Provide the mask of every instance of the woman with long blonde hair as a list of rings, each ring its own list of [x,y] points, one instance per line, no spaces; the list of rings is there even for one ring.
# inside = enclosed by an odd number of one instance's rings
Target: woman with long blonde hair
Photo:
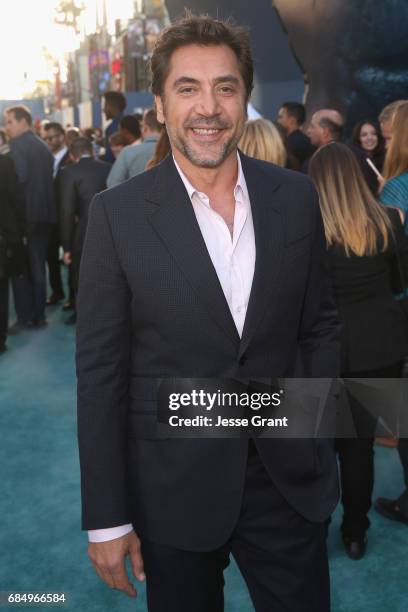
[[[339,143],[331,143],[317,150],[310,162],[309,173],[318,191],[328,250],[328,263],[334,295],[342,324],[342,377],[347,378],[396,378],[401,376],[402,361],[408,349],[405,315],[393,295],[393,291],[401,291],[401,283],[397,283],[399,265],[397,257],[398,251],[404,270],[408,272],[408,242],[397,210],[383,207],[376,201],[366,184],[355,156],[347,146]],[[341,468],[342,502],[344,510],[342,532],[346,553],[353,559],[359,559],[364,555],[366,547],[366,532],[370,523],[367,515],[370,508],[374,476],[373,445],[377,421],[355,401],[353,397],[349,397],[351,411],[358,438],[343,438],[335,440]]]
[[[408,209],[408,101],[401,103],[397,108],[392,119],[391,138],[390,142],[386,155],[383,175],[386,182],[381,190],[380,199],[382,204],[399,208],[402,212],[404,217],[404,225],[406,234],[408,234],[408,221],[407,217]]]
[[[278,130],[272,122],[263,118],[251,120],[246,123],[244,130],[238,145],[239,149],[245,154],[249,156],[257,159],[274,163],[280,166],[285,166],[287,159],[286,151],[282,139]]]

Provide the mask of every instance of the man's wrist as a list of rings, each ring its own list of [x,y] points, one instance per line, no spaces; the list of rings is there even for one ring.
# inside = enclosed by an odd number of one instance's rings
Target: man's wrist
[[[134,529],[132,523],[123,525],[111,528],[92,530],[88,530],[88,536],[89,542],[96,543],[108,541],[121,537],[129,533]]]

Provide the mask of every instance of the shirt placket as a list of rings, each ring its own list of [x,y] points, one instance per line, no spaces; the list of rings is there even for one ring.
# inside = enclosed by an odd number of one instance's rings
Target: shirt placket
[[[235,201],[234,230],[231,259],[231,288],[233,316],[240,336],[242,335],[246,309],[244,298],[244,285],[242,272],[237,255],[237,251],[239,247],[239,242],[247,217],[247,210],[240,198],[236,196]]]

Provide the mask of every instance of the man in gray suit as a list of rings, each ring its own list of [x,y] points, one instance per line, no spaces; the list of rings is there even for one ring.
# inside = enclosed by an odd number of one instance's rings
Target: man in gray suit
[[[14,300],[17,317],[16,323],[10,328],[9,333],[17,333],[23,329],[35,327],[45,327],[46,280],[45,263],[48,244],[52,224],[57,222],[54,196],[53,175],[54,158],[45,143],[32,132],[32,117],[28,109],[22,105],[8,108],[5,112],[6,128],[10,140],[10,150],[15,164],[18,177],[24,192],[27,223],[27,248],[29,263],[29,276],[13,279]]]
[[[150,108],[145,114],[143,118],[142,135],[144,141],[140,144],[132,145],[124,148],[118,156],[110,172],[107,183],[109,188],[117,185],[132,177],[137,175],[145,171],[148,161],[152,158],[154,151],[161,129],[161,125],[157,120],[156,111]]]

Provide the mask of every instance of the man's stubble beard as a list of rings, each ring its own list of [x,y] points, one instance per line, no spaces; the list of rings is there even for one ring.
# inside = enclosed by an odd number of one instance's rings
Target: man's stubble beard
[[[217,157],[206,157],[204,153],[199,153],[180,135],[170,129],[168,124],[165,123],[171,146],[171,148],[175,148],[194,165],[203,168],[216,168],[220,166],[236,148],[241,137],[246,119],[244,119],[240,130],[234,134],[232,134],[230,138],[222,144]],[[207,119],[207,122],[210,123],[211,119]],[[212,146],[210,142],[208,146]]]
[[[233,136],[222,144],[217,156],[206,157],[205,152],[199,153],[184,140],[185,139],[175,137],[174,145],[193,165],[205,168],[216,168],[220,166],[236,147],[239,139]]]

